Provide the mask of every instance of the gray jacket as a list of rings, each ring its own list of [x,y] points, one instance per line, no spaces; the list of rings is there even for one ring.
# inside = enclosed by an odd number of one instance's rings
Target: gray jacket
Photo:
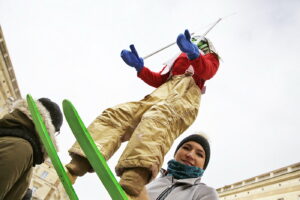
[[[150,200],[218,200],[218,195],[215,189],[208,186],[200,182],[201,178],[178,179],[180,180],[175,179],[171,176],[163,176],[156,179],[150,183],[146,186]]]

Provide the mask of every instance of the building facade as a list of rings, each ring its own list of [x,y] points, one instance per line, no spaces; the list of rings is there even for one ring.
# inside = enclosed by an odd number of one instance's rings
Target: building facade
[[[0,25],[0,118],[9,111],[9,107],[11,106],[12,102],[16,100],[21,98],[21,94],[18,85],[16,78],[10,58],[7,48],[2,30]]]
[[[33,200],[67,200],[69,199],[53,166],[49,160],[46,161],[46,162],[42,164],[35,167],[30,185],[30,187],[32,191],[33,196],[32,197]]]
[[[18,85],[14,71],[7,48],[6,44],[2,30],[0,25],[0,119],[9,112],[14,101],[22,98]],[[33,175],[30,187],[33,191],[33,199],[40,200],[65,200],[69,199],[66,194],[64,189],[50,161],[46,161],[46,162],[34,168]]]
[[[285,167],[266,173],[229,185],[217,189],[219,196],[220,200],[300,200],[300,163],[296,163],[289,166]]]

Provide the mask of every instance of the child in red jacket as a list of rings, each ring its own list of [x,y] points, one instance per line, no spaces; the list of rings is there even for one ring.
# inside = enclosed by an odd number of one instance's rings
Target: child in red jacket
[[[121,104],[111,108],[106,109],[101,115],[96,118],[88,128],[97,146],[107,161],[116,152],[122,142],[129,141],[115,169],[117,175],[121,177],[120,184],[128,195],[132,197],[138,196],[146,184],[156,177],[163,162],[165,154],[168,152],[175,139],[187,129],[195,120],[199,109],[201,94],[205,81],[213,77],[218,69],[219,65],[218,55],[212,49],[209,42],[205,38],[195,37],[192,39],[187,29],[184,34],[180,34],[177,39],[177,44],[182,52],[178,57],[171,62],[169,71],[166,74],[153,72],[144,65],[143,59],[139,57],[134,45],[130,46],[131,51],[125,50],[121,51],[121,56],[125,63],[136,69],[140,78],[148,84],[157,88],[143,99],[138,101]],[[69,151],[72,158],[71,162],[66,167],[72,176],[81,176],[88,172],[93,171],[79,145],[76,142]]]

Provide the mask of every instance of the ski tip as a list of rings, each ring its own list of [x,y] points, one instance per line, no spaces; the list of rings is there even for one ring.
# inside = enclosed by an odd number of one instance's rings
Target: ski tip
[[[72,101],[70,101],[66,99],[64,99],[62,103],[63,111],[65,115],[65,116],[69,114],[71,111],[71,113],[76,112],[77,112],[74,106],[71,102]]]
[[[74,107],[70,101],[66,99],[64,99],[62,103],[63,111],[65,115],[67,114],[67,110],[71,110],[69,109]]]
[[[69,106],[69,105],[73,106],[71,102],[72,101],[67,100],[69,99],[64,99],[62,104],[64,105],[62,106]]]
[[[26,97],[27,101],[29,99],[32,99],[32,96],[29,94],[27,94]]]

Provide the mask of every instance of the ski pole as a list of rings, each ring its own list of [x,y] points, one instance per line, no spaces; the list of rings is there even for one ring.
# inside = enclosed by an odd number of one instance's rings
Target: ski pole
[[[176,44],[176,42],[172,42],[174,43],[169,44],[162,48],[142,58],[144,59],[144,60],[164,50],[165,49],[166,49],[175,44]],[[203,37],[207,35],[221,20],[225,18],[225,17],[221,17],[223,18],[220,18],[214,23],[213,24],[202,36]],[[227,17],[231,16],[232,15],[236,14],[237,13],[233,13],[233,14],[226,16]],[[191,36],[195,34],[194,32],[190,34],[192,35]]]
[[[169,44],[166,46],[158,50],[153,52],[154,53],[151,53],[143,58],[144,60],[164,50],[177,43],[175,42],[171,42],[173,43]],[[219,18],[207,31],[203,34],[203,36],[208,35],[206,34],[210,32],[208,31],[211,31],[222,19],[223,18]],[[191,36],[195,34],[196,33],[191,33]]]
[[[142,58],[145,59],[146,59],[164,50],[165,49],[166,49],[175,44],[176,44],[176,42],[172,42],[174,43],[171,43],[160,49]],[[207,33],[211,31],[214,27],[216,24],[220,22],[222,18],[220,18],[206,31],[203,35],[203,36],[207,35]],[[191,33],[191,36],[195,34],[196,33]]]
[[[223,18],[219,18],[206,32],[202,35],[203,37],[207,35],[222,19]]]

